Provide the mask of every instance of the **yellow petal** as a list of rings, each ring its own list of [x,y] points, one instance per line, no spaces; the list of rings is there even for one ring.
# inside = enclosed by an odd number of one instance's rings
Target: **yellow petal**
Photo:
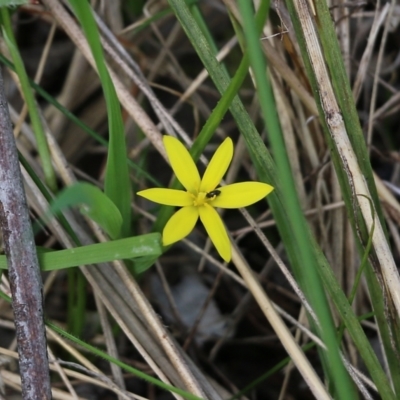
[[[211,203],[212,207],[231,208],[236,208],[245,207],[257,202],[267,196],[274,188],[270,185],[259,182],[243,182],[228,185],[217,189],[221,192]]]
[[[233,144],[232,140],[228,136],[224,141],[218,148],[214,154],[205,172],[201,182],[200,189],[201,192],[209,192],[216,188],[222,179],[226,172],[232,159],[233,155]]]
[[[215,209],[206,203],[203,207],[198,207],[199,211],[200,218],[210,238],[221,257],[228,263],[231,259],[231,247],[230,240],[227,233],[224,225],[219,215]]]
[[[137,192],[137,195],[141,196],[147,199],[160,204],[174,206],[179,206],[181,207],[193,205],[193,197],[187,192],[182,190],[178,190],[161,188],[153,188]]]
[[[171,136],[165,135],[163,138],[164,145],[172,168],[179,182],[184,186],[186,190],[196,195],[200,185],[200,176],[197,168],[190,154],[181,142],[177,139]]]
[[[177,211],[168,221],[163,231],[163,236],[162,240],[165,247],[180,240],[187,236],[193,229],[198,219],[199,214],[198,211],[198,207],[191,206],[189,207],[185,207]]]

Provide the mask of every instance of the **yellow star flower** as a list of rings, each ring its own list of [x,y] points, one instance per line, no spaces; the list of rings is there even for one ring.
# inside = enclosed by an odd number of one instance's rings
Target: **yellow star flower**
[[[197,168],[189,152],[179,140],[171,136],[164,136],[163,141],[172,168],[177,178],[186,190],[180,190],[161,188],[154,188],[141,191],[136,194],[154,202],[166,205],[182,207],[169,220],[164,228],[162,237],[163,245],[167,246],[184,238],[192,231],[199,217],[219,254],[227,263],[231,258],[231,244],[227,232],[221,219],[214,207],[226,208],[228,209],[245,207],[262,199],[273,190],[273,186],[259,182],[246,182],[236,183],[216,188],[225,174],[233,157],[233,144],[231,138],[226,138],[222,144],[218,147],[201,179]]]

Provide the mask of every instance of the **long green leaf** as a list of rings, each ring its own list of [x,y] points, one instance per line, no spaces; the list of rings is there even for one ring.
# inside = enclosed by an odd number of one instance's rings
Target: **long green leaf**
[[[42,271],[50,271],[92,264],[108,262],[115,260],[139,258],[140,257],[158,256],[162,254],[161,238],[158,232],[149,234],[112,241],[57,251],[46,250],[42,248],[38,248],[38,256]],[[0,256],[0,269],[7,269],[7,263],[6,256]]]
[[[114,202],[120,211],[123,219],[122,234],[123,237],[128,236],[131,230],[131,187],[128,170],[127,159],[127,152],[124,133],[124,129],[119,102],[117,95],[106,66],[105,59],[100,40],[100,36],[89,3],[85,1],[73,0],[69,0],[81,24],[95,60],[100,79],[103,87],[106,102],[109,121],[109,148],[105,179],[105,192],[110,199]]]

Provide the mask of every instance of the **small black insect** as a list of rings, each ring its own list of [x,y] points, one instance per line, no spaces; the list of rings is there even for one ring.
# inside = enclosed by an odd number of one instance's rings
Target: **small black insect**
[[[206,194],[206,198],[210,198],[209,199],[219,196],[221,192],[220,190],[214,190],[212,191],[211,191]]]

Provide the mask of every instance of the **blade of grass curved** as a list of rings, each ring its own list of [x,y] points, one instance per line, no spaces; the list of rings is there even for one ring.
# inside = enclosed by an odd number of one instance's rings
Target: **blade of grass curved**
[[[70,0],[73,9],[80,22],[95,60],[98,72],[103,88],[106,102],[109,121],[109,148],[105,178],[105,192],[110,199],[114,202],[120,211],[123,219],[122,233],[122,237],[128,236],[131,230],[131,187],[128,170],[127,159],[127,154],[121,110],[114,86],[109,75],[102,48],[99,34],[89,3],[85,1],[74,0]]]
[[[80,182],[64,189],[53,201],[49,210],[49,215],[57,214],[66,208],[79,205],[81,213],[87,216],[100,225],[109,236],[113,239],[120,237],[122,222],[122,217],[116,205],[97,187],[91,184],[84,182]]]
[[[55,173],[52,165],[50,152],[43,127],[37,107],[38,106],[35,100],[30,86],[28,77],[13,34],[9,12],[4,6],[0,10],[2,22],[3,34],[4,38],[14,62],[16,72],[19,78],[21,84],[21,88],[25,101],[27,105],[32,126],[35,136],[37,144],[37,148],[42,164],[46,183],[53,192],[56,192],[57,186]]]

